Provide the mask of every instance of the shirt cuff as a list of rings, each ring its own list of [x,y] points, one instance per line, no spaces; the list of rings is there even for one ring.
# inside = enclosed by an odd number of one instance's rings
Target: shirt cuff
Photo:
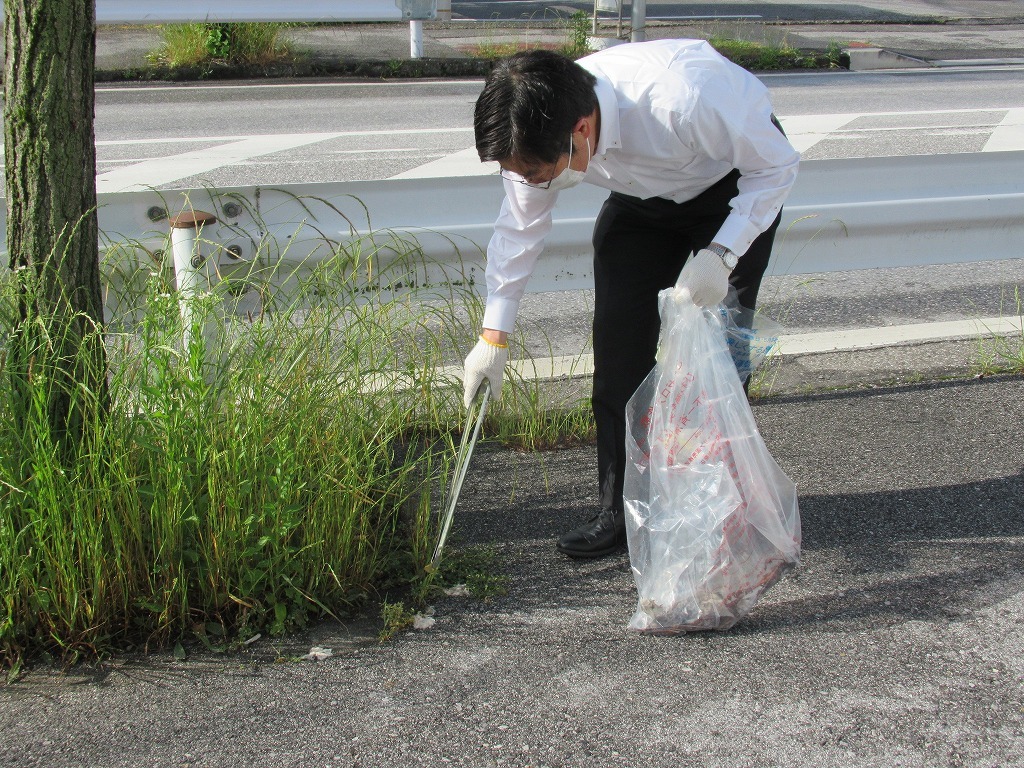
[[[725,221],[713,240],[727,248],[738,256],[745,254],[754,240],[760,235],[761,231],[744,217],[736,214],[730,214]]]
[[[483,321],[483,327],[508,333],[513,331],[520,301],[492,296],[487,301]]]

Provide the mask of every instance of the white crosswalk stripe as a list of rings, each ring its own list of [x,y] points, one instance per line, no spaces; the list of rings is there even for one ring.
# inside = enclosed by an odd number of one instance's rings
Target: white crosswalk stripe
[[[254,137],[170,156],[155,158],[103,173],[97,176],[97,193],[136,191],[152,188],[190,176],[198,175],[223,166],[235,164],[257,156],[283,151],[333,138],[337,134],[293,134]]]
[[[780,116],[780,120],[791,142],[798,151],[805,152],[825,140],[836,139],[855,141],[880,132],[907,131],[946,131],[956,134],[974,134],[985,131],[991,134],[983,151],[1008,151],[1024,149],[1024,109],[1010,108],[985,108],[976,109],[807,115]],[[403,172],[391,178],[431,178],[453,176],[485,175],[496,172],[496,164],[480,164],[472,147]],[[906,123],[901,125],[852,127],[853,123],[863,118],[892,119],[905,119]],[[969,117],[1005,113],[1001,121],[983,122],[970,122]],[[949,115],[948,123],[936,124],[928,119]],[[956,119],[969,121],[961,124]]]
[[[214,145],[176,154],[148,159],[98,174],[97,189],[98,193],[133,191],[154,188],[193,176],[197,176],[223,167],[241,164],[253,158],[278,153],[335,139],[401,136],[421,134],[449,134],[460,129],[442,128],[413,129],[286,134],[272,134],[252,136],[235,136],[133,139],[97,141],[97,147],[172,144],[188,143],[193,144],[214,143]]]
[[[1002,121],[997,125],[985,146],[983,151],[1012,151],[1024,148],[1024,108],[1009,109]]]
[[[792,116],[779,118],[790,141],[798,151],[804,152],[830,135],[843,128],[861,115],[855,113],[851,114]]]
[[[350,157],[362,154],[410,154],[410,148],[387,144],[392,137],[436,136],[434,141],[455,136],[458,143],[472,141],[472,127],[461,127],[228,136],[147,138],[97,141],[101,164],[107,168],[96,177],[99,193],[156,188],[219,170],[251,164],[253,159],[281,153],[282,163],[297,164],[311,160],[292,160],[283,153],[332,142],[323,149],[323,156]],[[941,135],[984,138],[983,152],[1024,150],[1024,108],[1001,108],[891,112],[868,112],[779,116],[792,143],[800,152],[821,151],[822,142],[842,142],[846,153],[862,142],[867,146],[880,135],[896,132],[933,137]],[[497,171],[496,163],[481,164],[472,145],[452,152],[450,140],[444,148],[422,148],[421,158],[430,160],[388,176],[397,179],[487,175]],[[143,159],[134,153],[118,159],[118,148],[148,146],[173,148],[183,144],[200,145],[194,149]],[[110,167],[119,163],[128,163],[120,167]]]

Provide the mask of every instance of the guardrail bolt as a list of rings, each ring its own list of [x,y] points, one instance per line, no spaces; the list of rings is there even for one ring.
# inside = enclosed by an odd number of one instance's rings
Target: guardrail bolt
[[[228,202],[223,205],[222,210],[224,217],[229,218],[237,218],[241,213],[241,206],[235,202]]]
[[[237,244],[232,244],[225,249],[229,257],[236,260],[241,259],[243,255],[243,250],[241,246]]]
[[[152,206],[147,211],[147,217],[153,222],[157,222],[167,218],[167,213],[164,208],[157,206]]]

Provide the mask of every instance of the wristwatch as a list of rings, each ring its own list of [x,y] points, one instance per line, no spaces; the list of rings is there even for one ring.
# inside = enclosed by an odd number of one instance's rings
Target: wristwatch
[[[735,268],[738,262],[738,256],[727,248],[717,243],[710,243],[706,249],[718,255],[727,269],[731,271]]]

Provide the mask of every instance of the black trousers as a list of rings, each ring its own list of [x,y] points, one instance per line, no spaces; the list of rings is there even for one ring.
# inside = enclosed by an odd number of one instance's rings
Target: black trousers
[[[605,202],[597,219],[593,237],[595,257],[594,376],[592,406],[596,422],[599,475],[599,501],[602,508],[622,510],[625,461],[625,408],[627,401],[654,366],[660,328],[657,296],[660,290],[674,285],[689,255],[709,245],[730,212],[729,201],[736,196],[739,171],[735,171],[689,202],[677,203],[660,198],[644,200],[613,192]],[[769,229],[756,239],[739,261],[730,278],[742,306],[753,311],[779,223],[778,217]]]

